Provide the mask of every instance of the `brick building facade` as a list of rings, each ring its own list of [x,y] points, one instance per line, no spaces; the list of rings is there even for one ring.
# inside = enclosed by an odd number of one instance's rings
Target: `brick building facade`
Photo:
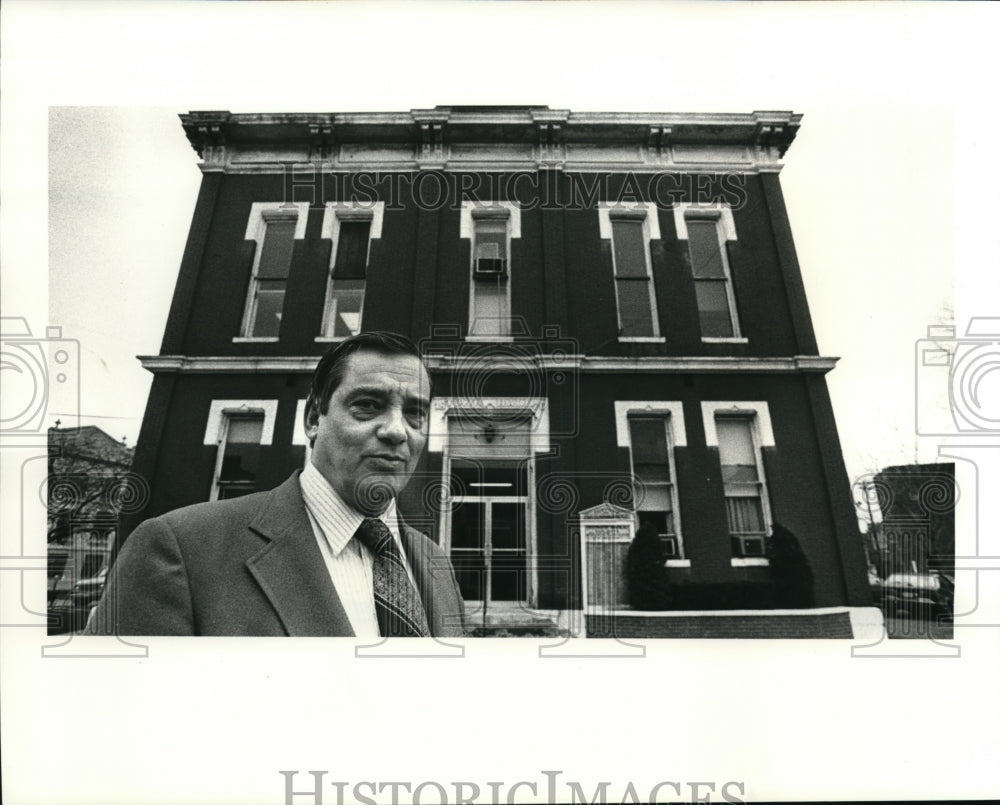
[[[400,506],[410,523],[428,532],[452,557],[474,623],[572,625],[574,612],[611,613],[630,606],[625,560],[638,526],[654,534],[662,552],[663,582],[698,601],[697,589],[760,589],[759,609],[772,607],[771,527],[778,522],[795,535],[813,576],[812,607],[849,609],[869,606],[866,566],[824,374],[837,362],[818,353],[778,175],[801,118],[791,113],[711,114],[576,113],[544,107],[438,107],[401,113],[265,114],[194,112],[181,116],[184,130],[201,159],[203,178],[159,356],[141,358],[154,377],[133,468],[151,487],[143,518],[191,503],[274,487],[308,459],[300,422],[311,371],[329,345],[361,329],[398,331],[418,342],[431,370],[433,396],[428,448]],[[747,635],[787,633],[747,619]],[[826,630],[820,617],[809,634],[843,634],[843,623]]]

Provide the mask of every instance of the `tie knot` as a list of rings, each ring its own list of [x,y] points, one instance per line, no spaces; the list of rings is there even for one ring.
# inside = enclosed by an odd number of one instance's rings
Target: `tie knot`
[[[377,556],[385,552],[391,544],[392,534],[384,522],[376,518],[365,518],[354,535]]]

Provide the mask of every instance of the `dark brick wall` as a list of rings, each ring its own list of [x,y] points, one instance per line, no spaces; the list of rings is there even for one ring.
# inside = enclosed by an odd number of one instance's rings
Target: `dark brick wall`
[[[770,215],[785,215],[779,187],[759,176],[741,177],[743,196],[733,211],[738,236],[729,253],[739,316],[748,344],[702,344],[686,242],[678,241],[670,208],[659,209],[660,240],[651,242],[652,268],[663,344],[619,344],[610,243],[599,238],[597,203],[623,194],[621,175],[606,175],[603,186],[592,174],[581,176],[605,189],[594,197],[573,196],[569,188],[579,177],[541,175],[539,185],[561,188],[558,198],[569,205],[540,204],[538,194],[521,199],[521,237],[512,241],[512,314],[523,319],[531,336],[540,337],[542,325],[557,325],[564,335],[576,335],[582,351],[596,354],[775,356],[816,353],[807,310],[805,299],[786,222],[773,222]],[[253,201],[283,201],[289,190],[282,176],[206,174],[197,204],[163,343],[163,353],[254,355],[320,354],[324,346],[313,341],[320,329],[331,243],[321,238],[323,203],[351,195],[352,176],[323,177],[308,218],[306,237],[295,242],[279,343],[234,344],[242,319],[256,244],[243,239]],[[419,210],[387,180],[365,192],[366,198],[386,201],[381,238],[371,243],[364,329],[392,328],[423,339],[435,324],[457,324],[464,335],[468,320],[470,242],[459,235],[461,199],[456,188],[477,179],[483,188],[491,186],[483,177],[456,175],[442,204]]]

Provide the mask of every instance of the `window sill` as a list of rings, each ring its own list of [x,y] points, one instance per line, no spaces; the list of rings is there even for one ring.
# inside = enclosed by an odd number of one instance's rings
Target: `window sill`
[[[731,559],[731,567],[766,567],[770,565],[769,559],[765,557],[735,557]]]
[[[484,342],[507,343],[512,343],[514,340],[513,336],[485,335],[467,335],[464,340],[471,342]]]
[[[740,344],[748,344],[748,338],[744,337],[701,337],[701,343],[717,343]]]
[[[346,337],[315,336],[314,342],[319,343],[339,343],[344,341],[348,338]]]
[[[665,337],[654,336],[650,337],[620,337],[618,337],[618,342],[637,343],[665,343]]]
[[[233,343],[276,343],[279,341],[279,337],[234,337],[232,340]]]
[[[691,563],[690,559],[668,559],[666,562],[665,567],[672,568],[691,568]]]

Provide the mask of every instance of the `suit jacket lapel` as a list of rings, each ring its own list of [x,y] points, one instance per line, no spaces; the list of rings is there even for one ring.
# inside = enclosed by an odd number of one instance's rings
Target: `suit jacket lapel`
[[[294,636],[353,636],[353,629],[331,581],[309,520],[302,497],[297,472],[274,490],[264,507],[249,527],[269,540],[268,544],[247,561],[247,567],[276,611],[288,634]]]
[[[459,636],[463,635],[462,616],[463,605],[456,592],[449,564],[442,556],[436,560],[435,555],[427,549],[429,540],[400,519],[400,530],[405,552],[423,603],[432,636]]]

